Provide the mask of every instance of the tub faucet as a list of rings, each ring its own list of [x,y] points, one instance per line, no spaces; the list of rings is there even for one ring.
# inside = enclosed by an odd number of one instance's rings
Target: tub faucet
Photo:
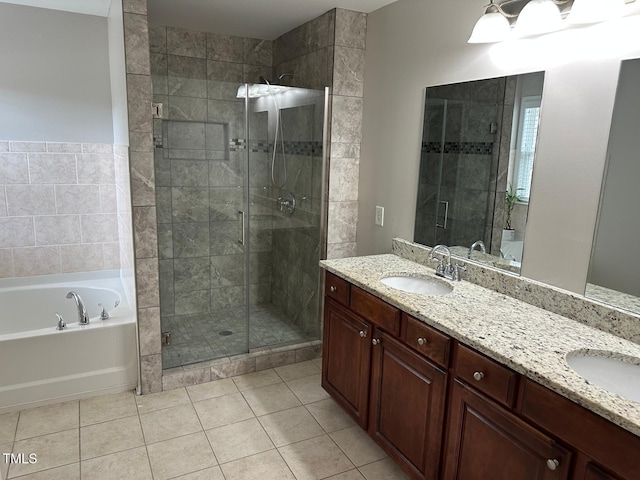
[[[481,253],[486,253],[486,248],[484,243],[480,240],[474,242],[469,249],[468,253],[468,257],[470,260],[473,250],[477,247],[481,248],[480,249]]]
[[[73,298],[76,304],[77,309],[78,313],[78,323],[81,325],[85,325],[89,324],[89,317],[87,311],[81,298],[77,292],[73,291],[69,291],[66,296],[67,300]]]

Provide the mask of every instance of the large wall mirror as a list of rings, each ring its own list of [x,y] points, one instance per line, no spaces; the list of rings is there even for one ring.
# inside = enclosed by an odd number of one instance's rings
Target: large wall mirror
[[[531,186],[544,80],[544,71],[526,74],[445,85],[426,88],[424,117],[414,237],[415,242],[431,246],[442,244],[449,246],[453,254],[515,272],[519,272],[524,248],[524,233],[528,207],[531,197]]]
[[[636,312],[640,312],[640,255],[638,255],[638,242],[640,238],[640,190],[637,183],[640,178],[640,155],[638,151],[638,137],[640,133],[640,97],[637,90],[640,83],[640,59],[622,61],[615,101],[608,147],[607,162],[602,191],[585,295],[592,298]]]

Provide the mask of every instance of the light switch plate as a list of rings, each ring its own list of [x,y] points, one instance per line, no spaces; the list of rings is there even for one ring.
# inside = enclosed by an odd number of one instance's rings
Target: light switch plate
[[[376,206],[375,221],[375,225],[382,226],[383,226],[384,220],[384,207],[380,206]]]

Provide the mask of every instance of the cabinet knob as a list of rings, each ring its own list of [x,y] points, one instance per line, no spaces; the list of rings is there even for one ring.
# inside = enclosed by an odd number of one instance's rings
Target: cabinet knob
[[[333,285],[332,284],[329,288],[331,292],[335,292],[337,291],[337,287]]]
[[[375,346],[379,344],[380,342],[380,340],[378,339],[374,339],[376,338],[372,339],[372,344]]]
[[[359,333],[360,337],[365,338],[367,336],[367,332],[365,330],[361,330]]]
[[[474,372],[473,376],[476,381],[479,381],[483,379],[484,377],[484,373],[481,371],[477,371],[475,372]]]
[[[560,465],[559,461],[556,459],[548,459],[546,463],[548,468],[553,471]]]
[[[421,337],[417,339],[417,341],[418,345],[422,346],[426,344],[427,343],[427,339],[423,337]]]

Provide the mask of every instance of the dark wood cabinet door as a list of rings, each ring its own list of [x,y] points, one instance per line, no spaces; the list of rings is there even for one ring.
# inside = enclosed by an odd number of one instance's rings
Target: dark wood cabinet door
[[[591,461],[590,459],[582,457],[576,463],[573,480],[621,480],[620,477],[613,475]]]
[[[449,413],[449,421],[446,445],[444,479],[451,480],[559,480],[568,478],[572,454],[556,442],[457,380],[453,384]]]
[[[325,302],[323,342],[322,387],[329,392],[363,428],[367,428],[371,343],[371,325],[330,299]]]
[[[382,331],[375,328],[372,339],[376,343],[372,348],[372,374],[370,400],[369,433],[398,463],[412,478],[434,480],[438,478],[443,428],[446,388],[446,373],[429,361]]]

